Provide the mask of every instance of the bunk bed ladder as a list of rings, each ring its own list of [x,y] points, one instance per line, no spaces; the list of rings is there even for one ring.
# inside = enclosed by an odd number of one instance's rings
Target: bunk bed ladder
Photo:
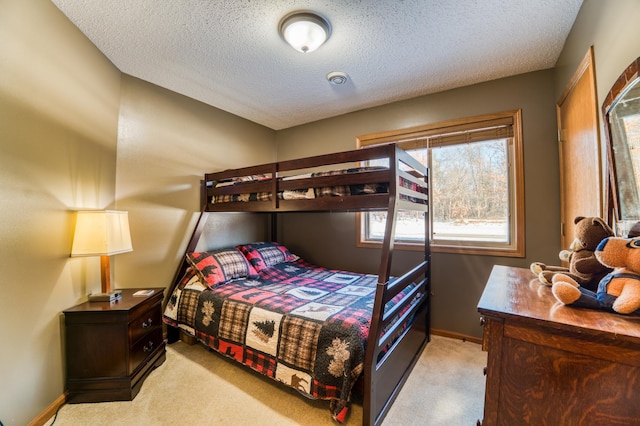
[[[395,240],[396,224],[400,201],[396,185],[389,185],[389,205],[382,248],[377,288],[369,333],[369,343],[365,355],[364,380],[363,426],[380,425],[408,377],[429,339],[430,295],[430,253],[428,241],[429,229],[427,213],[424,218],[425,228],[424,260],[412,270],[401,277],[390,281],[391,265]],[[417,286],[406,297],[402,305],[409,305],[414,297],[420,297],[420,301],[406,311],[385,334],[377,339],[372,336],[380,336],[383,329],[391,323],[393,314],[398,311],[384,312],[386,303],[402,289],[412,282],[418,282]],[[389,156],[390,172],[397,182],[400,175],[399,158],[400,151],[397,149]],[[399,329],[403,323],[411,318],[413,322],[404,330]],[[389,388],[388,379],[391,375],[394,379],[392,388]],[[397,358],[401,358],[401,366],[388,370],[397,365]],[[392,357],[396,359],[385,366],[385,361]],[[428,173],[423,178],[428,185]],[[383,353],[385,346],[389,347],[387,352]],[[407,353],[412,353],[407,360]],[[419,290],[424,292],[419,296]],[[396,347],[398,352],[394,354]]]

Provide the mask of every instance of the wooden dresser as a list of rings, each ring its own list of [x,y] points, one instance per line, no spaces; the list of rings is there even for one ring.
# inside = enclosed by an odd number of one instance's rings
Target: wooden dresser
[[[557,303],[549,288],[540,284],[533,273],[526,269],[501,266],[494,266],[478,306],[484,326],[483,350],[488,351],[488,358],[484,414],[482,426],[547,425],[551,426],[590,425],[640,425],[640,317],[619,315],[600,311],[568,307]]]
[[[164,288],[154,288],[151,296],[133,296],[134,292],[141,289],[122,289],[122,300],[115,302],[87,302],[64,311],[65,317],[68,403],[126,400],[132,400],[139,391],[144,380],[154,368],[165,362],[165,343],[163,339],[161,309]]]

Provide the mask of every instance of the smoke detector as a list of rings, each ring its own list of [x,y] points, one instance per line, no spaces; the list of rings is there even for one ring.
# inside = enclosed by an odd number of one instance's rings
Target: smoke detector
[[[329,82],[334,85],[341,85],[345,84],[348,80],[348,74],[344,72],[339,72],[335,71],[337,72],[332,72],[328,73],[326,77]]]

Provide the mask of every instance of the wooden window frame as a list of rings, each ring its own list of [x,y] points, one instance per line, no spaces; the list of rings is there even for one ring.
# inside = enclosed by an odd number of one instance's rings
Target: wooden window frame
[[[514,188],[510,192],[509,204],[511,219],[509,225],[512,238],[509,244],[499,244],[479,241],[461,242],[445,242],[433,240],[433,234],[429,235],[432,252],[510,257],[525,257],[525,223],[524,200],[524,162],[522,132],[522,110],[509,111],[447,121],[420,126],[359,136],[355,139],[357,148],[381,144],[398,143],[402,148],[409,149],[424,146],[425,140],[431,140],[437,145],[460,143],[466,140],[473,141],[474,134],[481,138],[486,136],[488,130],[475,130],[497,128],[496,138],[509,138],[509,185]],[[356,213],[356,246],[361,247],[380,248],[381,242],[368,240],[364,234],[364,213]],[[394,247],[401,250],[423,250],[423,242],[410,243],[400,240]],[[499,134],[501,126],[510,126],[512,132]],[[429,221],[432,222],[431,209]]]

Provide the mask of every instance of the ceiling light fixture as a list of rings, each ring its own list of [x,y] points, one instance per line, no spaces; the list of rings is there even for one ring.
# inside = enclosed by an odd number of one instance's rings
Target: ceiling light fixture
[[[280,21],[279,28],[279,32],[282,38],[296,50],[305,53],[312,52],[324,44],[331,34],[331,26],[328,20],[321,16],[313,12],[307,11],[296,11],[287,15]]]
[[[348,76],[347,73],[343,72],[335,71],[336,72],[332,72],[328,73],[326,77],[329,82],[334,85],[341,85],[345,84],[348,80]]]

